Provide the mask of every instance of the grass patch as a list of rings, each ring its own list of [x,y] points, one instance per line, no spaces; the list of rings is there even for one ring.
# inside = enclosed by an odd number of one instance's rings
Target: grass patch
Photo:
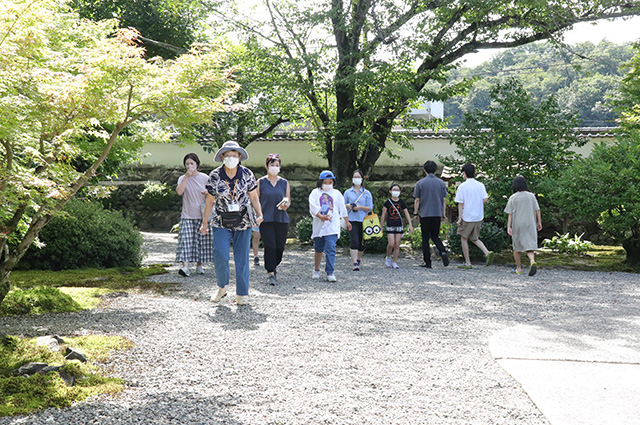
[[[109,293],[132,289],[152,290],[162,293],[167,287],[174,286],[174,283],[160,283],[147,280],[149,276],[168,273],[163,265],[155,265],[147,267],[139,268],[134,267],[102,269],[79,269],[59,271],[40,270],[18,271],[13,271],[11,275],[12,288],[0,306],[0,315],[33,314],[40,314],[54,312],[71,312],[94,308],[101,302],[101,296]]]
[[[134,343],[124,338],[116,336],[88,335],[74,338],[64,338],[66,343],[84,351],[89,361],[85,363],[64,360],[63,351],[57,353],[36,345],[35,340],[16,337],[7,337],[0,341],[0,410],[0,416],[21,415],[48,408],[64,408],[89,397],[104,394],[116,394],[124,388],[122,380],[103,376],[97,363],[105,361],[113,350],[124,350],[132,347]],[[56,371],[46,374],[36,374],[28,378],[11,375],[11,371],[29,362],[42,362],[51,365],[63,365],[63,370],[76,378],[74,386],[68,387]]]

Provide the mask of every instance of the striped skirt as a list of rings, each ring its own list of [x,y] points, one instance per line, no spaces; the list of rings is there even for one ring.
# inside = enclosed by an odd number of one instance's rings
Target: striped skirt
[[[209,263],[213,261],[213,233],[210,228],[209,232],[205,235],[200,234],[200,229],[202,221],[199,219],[183,219],[180,220],[179,228],[178,245],[176,255],[176,262],[196,262]]]

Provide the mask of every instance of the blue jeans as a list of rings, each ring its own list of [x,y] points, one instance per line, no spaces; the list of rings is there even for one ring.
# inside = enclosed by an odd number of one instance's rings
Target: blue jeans
[[[231,242],[233,239],[233,247],[236,276],[236,294],[242,296],[248,295],[250,270],[249,265],[249,255],[252,232],[251,228],[244,230],[234,230],[223,228],[212,227],[214,239],[214,244],[213,258],[218,286],[224,288],[229,282],[229,266]]]
[[[328,275],[332,275],[334,272],[337,238],[338,240],[338,235],[325,235],[327,236],[318,237],[314,238],[314,252],[325,252],[325,271]]]

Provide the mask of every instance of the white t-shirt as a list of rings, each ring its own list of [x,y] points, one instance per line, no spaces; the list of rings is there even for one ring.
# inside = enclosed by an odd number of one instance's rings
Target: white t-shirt
[[[209,176],[200,172],[197,174],[189,178],[186,184],[185,190],[182,196],[183,200],[181,218],[190,219],[202,219],[202,215],[203,211],[202,206],[204,205],[206,196],[206,190],[205,186],[209,179]],[[178,186],[184,180],[185,176],[183,173],[178,179]]]
[[[455,198],[455,202],[464,204],[462,215],[462,220],[466,222],[475,222],[482,221],[484,217],[484,199],[489,198],[484,184],[479,182],[473,178],[469,178],[458,187]]]
[[[330,235],[340,235],[340,217],[347,217],[348,213],[345,206],[342,194],[336,188],[326,192],[319,188],[315,188],[309,195],[309,207],[310,213],[313,217],[313,229],[312,238]],[[325,215],[327,214],[331,216],[331,220],[323,221],[315,215],[319,212]]]

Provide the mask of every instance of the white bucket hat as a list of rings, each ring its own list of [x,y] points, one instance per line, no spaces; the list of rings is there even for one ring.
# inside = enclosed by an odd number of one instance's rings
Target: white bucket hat
[[[237,142],[233,141],[226,141],[222,146],[216,153],[214,159],[217,162],[223,162],[222,156],[225,152],[232,151],[236,151],[240,153],[240,161],[244,161],[248,159],[248,154],[246,150],[240,146]]]

